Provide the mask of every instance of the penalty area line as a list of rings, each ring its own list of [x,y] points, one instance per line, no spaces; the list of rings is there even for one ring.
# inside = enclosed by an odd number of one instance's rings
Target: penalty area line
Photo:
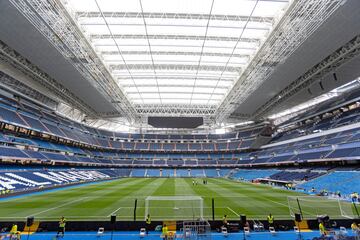
[[[235,214],[235,215],[239,217],[240,215],[234,211],[234,210],[229,207],[226,208]]]
[[[109,217],[113,215],[121,209],[123,207],[119,207],[119,208],[109,214],[107,217]]]

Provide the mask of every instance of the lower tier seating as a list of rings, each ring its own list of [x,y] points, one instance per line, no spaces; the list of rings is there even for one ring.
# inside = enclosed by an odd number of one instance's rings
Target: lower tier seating
[[[114,170],[71,170],[67,169],[57,170],[43,170],[29,169],[21,171],[15,169],[12,171],[4,171],[0,172],[0,191],[7,193],[10,191],[20,191],[40,189],[57,185],[65,185],[74,183],[78,183],[88,181],[94,181],[112,178],[120,176],[118,172]]]
[[[241,179],[249,181],[260,178],[267,178],[274,174],[275,174],[281,171],[278,170],[238,170],[238,171],[232,174],[232,178],[237,179]]]
[[[311,190],[313,187],[318,192],[323,191],[321,190],[326,190],[330,192],[335,192],[340,191],[341,194],[350,194],[354,192],[360,192],[360,183],[359,185],[360,177],[360,171],[335,171],[330,173],[314,179],[307,182],[296,187],[303,188],[307,191]]]

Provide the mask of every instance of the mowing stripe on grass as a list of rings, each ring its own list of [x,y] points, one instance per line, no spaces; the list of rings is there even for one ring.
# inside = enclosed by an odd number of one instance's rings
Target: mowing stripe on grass
[[[259,190],[266,188],[270,191],[270,196],[266,196],[269,195],[265,193],[258,197],[259,199],[263,199],[265,201],[269,201],[278,205],[285,207],[284,210],[286,209],[287,212],[289,212],[289,206],[287,203],[287,197],[286,200],[286,204],[279,201],[277,201],[272,199],[276,199],[280,197],[284,198],[288,196],[284,194],[295,195],[299,193],[296,193],[280,189],[273,189],[272,187],[268,186],[256,185],[249,183],[241,183],[241,185],[246,185],[253,186],[253,188],[249,188],[248,190],[249,192],[253,192],[255,194],[259,193]],[[222,179],[220,180],[216,180],[219,181],[224,182],[224,185],[230,185],[228,186],[234,189],[233,192],[238,192],[240,188],[240,185],[235,185],[231,183],[234,183],[233,181],[229,180]],[[283,194],[284,195],[277,196],[273,196],[276,194],[272,194],[272,191],[279,192],[279,193],[283,192]],[[304,213],[311,215],[316,217],[316,214],[308,212],[303,210]],[[274,206],[272,206],[272,209],[274,209]],[[279,216],[281,215],[277,214],[275,215]],[[238,183],[239,182],[235,182],[236,183]],[[290,217],[290,212],[289,215]]]
[[[282,215],[289,214],[288,208],[275,206],[271,203],[268,202],[266,197],[263,197],[264,192],[268,189],[258,189],[255,191],[249,188],[245,185],[241,183],[236,182],[230,183],[229,181],[221,179],[209,179],[209,185],[216,189],[220,189],[216,191],[218,191],[224,199],[226,199],[232,202],[232,207],[238,211],[251,217],[264,214],[262,218],[265,218],[270,210],[276,213],[277,216]],[[236,199],[230,199],[222,196],[223,194],[228,195],[232,194],[240,197],[242,201],[236,201]]]
[[[197,178],[198,185],[192,187],[192,178],[126,178],[122,179],[69,189],[45,193],[34,196],[0,202],[0,219],[21,219],[35,214],[37,219],[55,220],[63,215],[71,221],[78,220],[108,220],[111,214],[117,214],[121,220],[129,220],[133,218],[134,200],[137,199],[137,219],[142,220],[145,216],[145,197],[150,196],[201,196],[205,202],[203,207],[205,219],[211,218],[211,200],[215,198],[215,216],[218,220],[226,213],[230,219],[239,219],[239,214],[245,214],[251,219],[265,219],[268,213],[272,212],[276,219],[290,219],[287,196],[298,196],[302,194],[272,188],[268,186],[237,182],[221,179],[208,179],[208,184],[203,184]],[[151,214],[153,218],[172,220],[183,217],[190,218],[198,215],[198,204],[176,201],[153,204]],[[303,209],[304,213],[309,209]]]
[[[85,198],[76,199],[72,201],[65,203],[55,207],[49,208],[45,210],[35,213],[32,214],[26,217],[32,216],[36,216],[43,213],[51,211],[57,209],[61,208],[68,205],[72,204],[76,202],[82,201],[82,200],[87,198],[88,197],[83,197]]]

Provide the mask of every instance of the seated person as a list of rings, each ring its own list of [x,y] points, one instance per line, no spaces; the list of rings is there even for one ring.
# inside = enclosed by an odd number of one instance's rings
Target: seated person
[[[20,239],[21,235],[21,233],[22,232],[18,231],[18,226],[15,224],[13,224],[11,229],[10,231],[9,238],[12,239]]]
[[[359,232],[360,230],[359,226],[355,223],[357,222],[353,222],[351,225],[351,228],[353,232]]]
[[[228,223],[227,219],[227,215],[225,214],[223,218],[223,226],[226,227],[227,227]]]
[[[246,221],[246,224],[245,222],[244,227],[246,227],[250,228],[250,225],[248,221]]]
[[[321,236],[326,236],[327,235],[327,231],[323,222],[321,220],[319,224],[319,229]]]

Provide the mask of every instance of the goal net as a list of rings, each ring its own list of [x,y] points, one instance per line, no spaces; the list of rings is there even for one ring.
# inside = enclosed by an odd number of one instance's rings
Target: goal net
[[[150,213],[151,218],[155,220],[192,220],[203,219],[203,198],[196,196],[148,196],[145,200],[145,218]]]
[[[290,214],[293,218],[295,215],[295,213],[302,213],[303,219],[313,219],[319,216],[323,215],[327,215],[331,218],[337,219],[346,218],[351,218],[355,217],[353,207],[351,203],[343,201],[339,199],[331,199],[326,197],[314,196],[288,196],[288,203]]]

